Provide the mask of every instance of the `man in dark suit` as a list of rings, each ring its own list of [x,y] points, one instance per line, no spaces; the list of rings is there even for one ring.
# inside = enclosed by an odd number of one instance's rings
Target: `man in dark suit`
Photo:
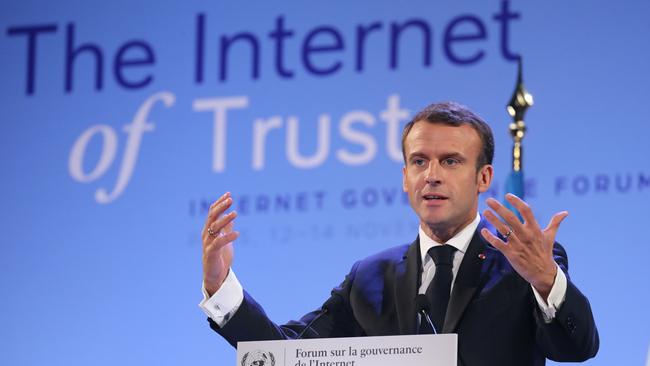
[[[223,215],[233,202],[228,193],[212,204],[203,233],[204,300],[200,305],[208,315],[212,327],[234,345],[239,341],[292,338],[301,333],[306,337],[327,337],[411,334],[431,330],[417,314],[416,296],[423,293],[431,303],[430,313],[434,329],[443,333],[457,333],[459,337],[459,365],[543,365],[546,358],[561,361],[583,361],[595,355],[599,345],[598,335],[588,301],[568,278],[568,261],[565,251],[554,239],[561,222],[569,213],[563,212],[555,214],[546,229],[541,229],[527,204],[512,194],[505,197],[521,214],[523,221],[493,198],[486,201],[491,210],[485,210],[482,220],[478,213],[478,196],[489,188],[493,175],[492,163],[494,144],[491,130],[483,120],[465,107],[454,103],[432,104],[416,115],[403,131],[402,146],[404,155],[403,186],[413,209],[420,219],[419,235],[412,244],[389,249],[356,263],[341,285],[333,290],[330,299],[324,304],[325,313],[306,329],[306,325],[323,312],[317,311],[306,315],[299,321],[279,326],[268,319],[261,307],[241,287],[230,267],[232,260],[232,243],[239,234],[233,230],[234,212]]]

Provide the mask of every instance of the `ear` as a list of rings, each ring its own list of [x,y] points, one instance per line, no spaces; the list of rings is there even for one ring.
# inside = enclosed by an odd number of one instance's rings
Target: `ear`
[[[478,193],[482,193],[486,192],[489,188],[491,184],[493,177],[493,166],[488,164],[482,166],[477,173],[477,177]]]
[[[403,176],[403,190],[404,192],[408,192],[407,183],[407,173],[406,166],[403,166],[402,170]]]

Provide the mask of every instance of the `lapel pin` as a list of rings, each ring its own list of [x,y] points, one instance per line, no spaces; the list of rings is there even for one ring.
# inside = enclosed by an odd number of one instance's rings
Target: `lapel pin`
[[[484,253],[480,253],[479,255],[478,253],[478,258],[481,260],[485,260],[486,258],[485,254]]]

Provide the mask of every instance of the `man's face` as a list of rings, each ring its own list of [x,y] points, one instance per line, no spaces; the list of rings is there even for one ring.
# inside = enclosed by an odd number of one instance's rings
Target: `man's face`
[[[486,191],[490,184],[493,172],[492,166],[486,165],[477,171],[477,160],[482,148],[482,142],[477,132],[470,125],[462,125],[458,127],[432,123],[425,121],[419,121],[414,124],[405,141],[405,152],[406,164],[403,170],[403,190],[408,193],[410,204],[420,219],[420,224],[427,234],[441,241],[446,241],[474,219],[478,208],[478,194]]]

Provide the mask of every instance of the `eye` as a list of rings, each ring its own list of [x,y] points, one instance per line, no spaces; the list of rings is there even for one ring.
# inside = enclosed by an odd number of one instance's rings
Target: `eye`
[[[425,165],[425,160],[421,158],[417,158],[413,160],[413,164],[420,167]]]
[[[447,158],[442,161],[442,165],[449,166],[453,166],[458,164],[461,162],[457,159],[453,158]]]

